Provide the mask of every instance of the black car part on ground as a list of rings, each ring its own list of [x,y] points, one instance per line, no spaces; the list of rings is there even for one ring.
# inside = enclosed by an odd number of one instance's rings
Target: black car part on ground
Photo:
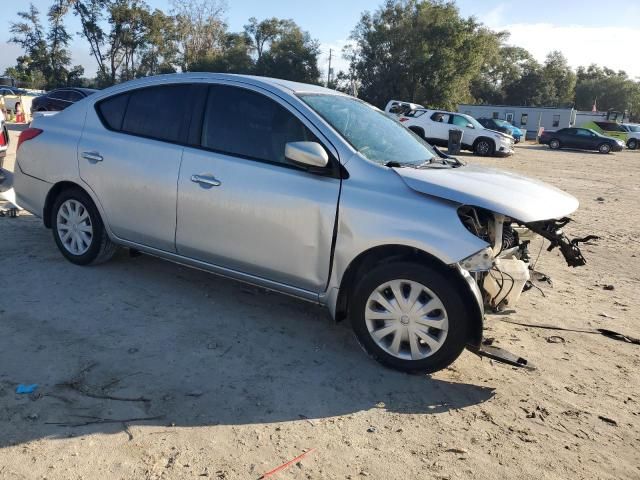
[[[586,260],[580,251],[579,244],[593,240],[597,240],[600,238],[592,234],[582,238],[577,238],[570,240],[563,231],[562,228],[568,224],[572,219],[565,217],[558,220],[548,220],[536,222],[532,222],[524,225],[535,233],[550,241],[550,245],[546,251],[551,251],[557,247],[559,248],[569,266],[574,267],[582,266],[586,264]]]

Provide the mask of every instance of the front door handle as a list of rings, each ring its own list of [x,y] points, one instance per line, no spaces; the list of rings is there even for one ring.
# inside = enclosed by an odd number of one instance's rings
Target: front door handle
[[[195,174],[191,176],[191,181],[199,184],[202,186],[220,186],[221,182],[213,176],[205,175],[199,175]]]
[[[82,152],[81,156],[92,163],[95,163],[103,161],[103,157],[101,156],[99,152],[91,151],[89,152]]]

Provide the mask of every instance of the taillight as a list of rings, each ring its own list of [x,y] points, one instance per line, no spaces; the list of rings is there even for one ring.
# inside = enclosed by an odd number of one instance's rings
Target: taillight
[[[16,151],[20,148],[21,144],[36,137],[41,134],[43,130],[36,128],[28,128],[20,133],[17,144]]]
[[[399,119],[400,122],[404,122],[409,120],[409,118],[403,117]]]
[[[7,145],[7,138],[5,138],[5,133],[4,129],[0,129],[0,147]]]

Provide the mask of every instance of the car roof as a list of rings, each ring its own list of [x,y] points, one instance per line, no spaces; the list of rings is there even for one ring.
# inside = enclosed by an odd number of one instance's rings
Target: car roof
[[[107,93],[124,90],[128,90],[132,88],[178,81],[182,82],[191,80],[204,81],[208,80],[213,81],[225,80],[239,82],[272,90],[275,89],[291,94],[306,93],[327,94],[348,96],[340,92],[315,85],[273,78],[247,75],[228,74],[201,72],[190,72],[188,73],[180,73],[152,76],[134,80],[120,84],[101,91]]]
[[[95,89],[78,87],[61,87],[49,91],[47,94],[63,90],[79,91],[88,95],[96,92],[100,90]]]

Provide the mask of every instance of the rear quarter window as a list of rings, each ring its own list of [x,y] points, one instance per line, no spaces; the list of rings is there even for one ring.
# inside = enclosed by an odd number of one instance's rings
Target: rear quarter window
[[[106,128],[116,131],[121,131],[124,116],[129,98],[129,93],[125,94],[114,96],[100,102],[96,108],[100,118]]]

